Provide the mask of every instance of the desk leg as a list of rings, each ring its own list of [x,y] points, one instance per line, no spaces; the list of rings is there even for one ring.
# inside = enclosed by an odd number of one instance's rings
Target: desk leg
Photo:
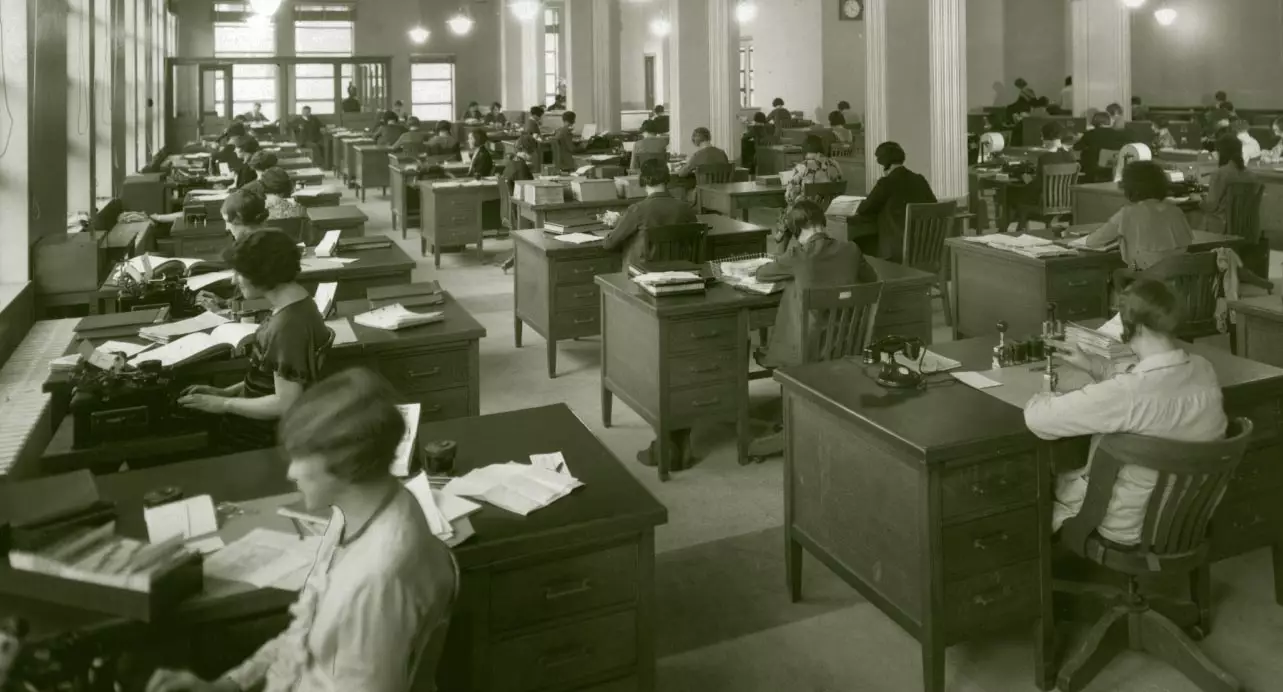
[[[802,569],[804,553],[801,544],[792,537],[792,528],[786,525],[786,543],[785,547],[786,557],[786,582],[791,603],[801,602],[802,594]],[[786,512],[786,522],[790,521]]]
[[[603,428],[612,428],[613,399],[613,395],[607,386],[603,383],[601,386],[601,409]]]
[[[740,217],[742,221],[747,222],[749,221],[749,207],[741,205],[740,204],[739,209]],[[733,201],[732,206],[736,205]]]
[[[516,348],[522,348],[523,324],[521,318],[514,313],[514,344]]]
[[[657,465],[659,478],[661,482],[667,482],[670,478],[670,472],[672,459],[674,452],[674,447],[669,431],[661,427],[656,429],[656,447],[659,453],[659,457]]]
[[[1273,570],[1276,604],[1283,605],[1283,539],[1272,546]]]
[[[933,632],[934,627],[924,630],[924,637],[922,642],[923,678],[924,692],[945,692],[945,662],[946,648],[943,644],[943,638]]]
[[[557,353],[557,341],[550,336],[547,341],[547,347],[546,351],[548,375],[549,379],[555,379],[556,375]]]

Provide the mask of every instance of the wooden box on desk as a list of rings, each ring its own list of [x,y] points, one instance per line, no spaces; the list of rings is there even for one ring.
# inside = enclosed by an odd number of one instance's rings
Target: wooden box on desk
[[[159,214],[167,212],[164,174],[156,173],[141,173],[126,176],[123,182],[121,190],[121,198],[125,208],[131,211],[139,211]]]
[[[55,304],[66,304],[77,301],[67,294],[87,294],[96,291],[104,277],[100,273],[100,248],[106,233],[83,231],[78,233],[43,236],[34,247],[32,260],[34,281],[37,290],[46,304],[52,299]]]
[[[36,600],[148,622],[173,609],[184,600],[203,591],[203,561],[200,555],[192,555],[187,561],[165,573],[147,592],[138,591],[11,568],[8,564],[0,565],[0,594]]]
[[[184,219],[180,219],[173,224],[170,233],[170,239],[173,243],[172,250],[174,256],[203,259],[215,259],[221,256],[222,251],[231,244],[232,237],[223,221],[210,221],[204,224],[193,224]]]

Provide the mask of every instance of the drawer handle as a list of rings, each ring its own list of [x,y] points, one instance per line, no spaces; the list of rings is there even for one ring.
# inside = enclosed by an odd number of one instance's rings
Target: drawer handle
[[[971,489],[972,493],[976,495],[983,496],[992,490],[999,491],[1005,489],[1008,483],[1006,478],[1000,477],[988,484],[984,484],[979,482],[972,484]]]
[[[588,657],[593,653],[591,647],[581,647],[579,648],[559,653],[542,656],[537,659],[537,663],[543,668],[547,669],[563,667],[574,663]]]
[[[587,298],[594,297],[597,293],[594,291],[585,291],[572,294],[572,298]]]
[[[715,338],[722,334],[721,330],[714,330],[709,332],[702,334],[691,333],[691,338],[695,340],[701,340]]]
[[[716,365],[700,366],[692,366],[688,371],[692,373],[707,373],[721,370],[721,365],[715,364]]]
[[[407,376],[411,379],[416,379],[433,377],[441,373],[441,367],[434,367],[426,371],[421,372],[415,371],[408,371]]]
[[[1076,281],[1070,281],[1066,282],[1066,286],[1070,288],[1080,288],[1088,286],[1090,282],[1086,280],[1078,280]]]
[[[992,545],[1005,543],[1009,540],[1009,536],[1005,531],[987,536],[976,538],[973,542],[973,547],[977,550],[986,550]]]
[[[429,407],[423,408],[422,411],[426,413],[439,413],[442,409],[442,405],[438,404]]]
[[[595,268],[589,267],[585,268],[577,268],[573,270],[573,273],[579,275],[577,274],[593,273]]]
[[[596,317],[587,317],[573,320],[573,324],[577,325],[588,324],[592,323],[596,321]]]
[[[972,598],[972,603],[980,607],[986,607],[1007,596],[1010,590],[1005,586],[1001,586],[976,595]]]
[[[696,408],[703,408],[715,405],[721,402],[720,397],[716,397],[707,400],[692,402],[692,406]]]
[[[576,583],[558,588],[550,587],[545,589],[545,599],[549,601],[554,601],[559,599],[582,594],[591,591],[593,587],[591,580],[585,578]]]

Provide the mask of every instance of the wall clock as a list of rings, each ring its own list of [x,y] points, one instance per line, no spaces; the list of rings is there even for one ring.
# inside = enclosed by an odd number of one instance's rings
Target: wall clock
[[[838,0],[839,10],[839,18],[842,20],[863,20],[864,3],[863,0]]]

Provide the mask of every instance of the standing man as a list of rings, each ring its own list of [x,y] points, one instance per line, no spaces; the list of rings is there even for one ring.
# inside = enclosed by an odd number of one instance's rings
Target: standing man
[[[312,110],[310,106],[303,106],[301,115],[294,123],[295,142],[301,147],[308,147],[312,152],[312,159],[319,164],[324,164],[323,153],[321,149],[323,128],[322,123],[312,115]]]

